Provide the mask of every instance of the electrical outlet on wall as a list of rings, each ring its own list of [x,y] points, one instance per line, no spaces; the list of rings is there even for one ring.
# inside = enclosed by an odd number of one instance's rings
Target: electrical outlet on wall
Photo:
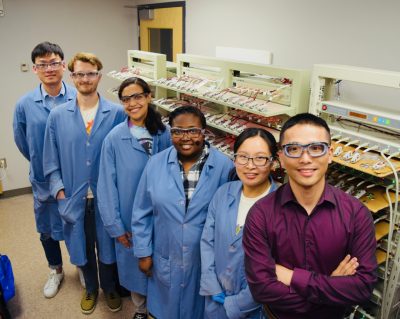
[[[20,67],[21,72],[28,72],[29,70],[29,64],[27,63],[22,63],[21,62]]]
[[[0,168],[6,169],[7,167],[7,165],[6,158],[0,158]]]

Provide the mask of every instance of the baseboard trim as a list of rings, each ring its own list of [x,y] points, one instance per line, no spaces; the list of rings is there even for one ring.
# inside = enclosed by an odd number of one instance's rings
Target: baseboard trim
[[[14,197],[17,196],[21,195],[30,194],[32,193],[32,187],[24,187],[26,188],[22,188],[11,190],[5,191],[1,194],[0,195],[0,200],[6,198]]]

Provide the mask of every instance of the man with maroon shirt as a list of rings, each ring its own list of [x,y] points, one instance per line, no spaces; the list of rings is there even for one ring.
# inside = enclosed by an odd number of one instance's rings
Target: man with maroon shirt
[[[347,308],[352,305],[362,303],[369,298],[376,280],[376,272],[377,264],[375,254],[376,246],[374,226],[371,214],[365,206],[355,198],[327,184],[325,178],[328,166],[332,159],[329,128],[324,120],[309,113],[303,113],[293,117],[286,122],[281,131],[279,159],[289,178],[288,183],[255,204],[250,211],[246,221],[243,240],[246,274],[250,289],[255,300],[263,304],[269,316],[284,319],[343,318]]]

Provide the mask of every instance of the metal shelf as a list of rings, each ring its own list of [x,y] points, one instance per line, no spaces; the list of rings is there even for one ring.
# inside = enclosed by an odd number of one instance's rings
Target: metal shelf
[[[400,149],[400,141],[396,134],[400,132],[400,113],[398,108],[390,111],[383,106],[368,105],[359,103],[355,100],[337,101],[336,85],[343,80],[359,85],[368,85],[376,89],[390,88],[400,90],[400,72],[364,68],[340,65],[314,65],[311,80],[311,91],[309,112],[319,115],[327,121],[335,140],[340,140],[341,144],[333,142],[334,146],[342,145],[343,151],[350,151],[368,155],[353,163],[340,156],[334,157],[334,167],[339,167],[339,170],[384,187],[380,193],[386,202],[374,210],[370,207],[374,217],[382,213],[390,218],[387,236],[378,236],[379,244],[379,256],[387,259],[378,267],[379,284],[373,292],[371,302],[375,303],[374,314],[378,319],[395,319],[398,311],[398,298],[400,294],[399,284],[400,274],[400,247],[397,234],[399,225],[398,196],[399,185],[398,178],[400,167],[399,155]],[[373,318],[360,307],[356,311],[355,318]],[[374,164],[383,163],[381,167],[375,168]],[[389,192],[390,202],[387,198],[385,191]],[[373,193],[376,204],[379,198]],[[369,152],[364,152],[367,148]],[[385,252],[389,249],[389,253]]]
[[[202,94],[179,89],[169,86],[157,83],[154,83],[154,85],[163,88],[176,91],[176,92],[188,95],[212,102],[227,107],[245,111],[251,113],[267,117],[280,115],[285,114],[291,116],[295,115],[295,110],[290,108],[290,107],[272,102],[267,102],[267,108],[272,109],[264,112],[245,107],[235,104],[225,102],[220,100],[207,97]]]

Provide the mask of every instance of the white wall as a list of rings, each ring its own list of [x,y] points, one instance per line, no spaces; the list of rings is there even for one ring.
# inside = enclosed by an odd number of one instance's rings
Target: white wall
[[[311,69],[313,65],[322,63],[350,65],[395,71],[400,71],[400,43],[398,34],[400,29],[400,0],[334,0],[247,0],[186,0],[187,34],[186,43],[187,53],[214,56],[216,46],[235,47],[271,51],[273,55],[273,65]],[[369,85],[357,85],[353,82],[345,81],[340,84],[341,99],[360,104],[368,104],[391,110],[399,116],[400,89],[377,87]]]
[[[7,177],[3,184],[4,191],[30,186],[28,180],[28,163],[22,156],[14,144],[12,130],[12,119],[15,101],[26,92],[33,89],[38,83],[36,76],[31,72],[23,73],[18,69],[21,62],[28,62],[31,68],[30,54],[34,46],[39,42],[46,41],[58,43],[63,49],[67,62],[77,51],[87,51],[95,53],[102,60],[104,67],[104,74],[111,70],[119,68],[127,64],[126,51],[130,49],[137,49],[137,20],[136,9],[123,8],[127,4],[133,4],[128,0],[72,0],[64,1],[42,0],[3,0],[5,16],[0,17],[0,158],[6,157],[8,166],[7,171]],[[116,86],[116,82],[104,76],[98,90],[107,98],[111,98],[105,88],[112,86]],[[68,79],[68,71],[64,78]]]
[[[186,0],[186,53],[214,56],[216,45],[273,51],[273,64],[290,67],[310,68],[317,63],[336,63],[400,71],[400,44],[398,40],[400,4],[399,0],[338,0],[334,1],[322,0]],[[30,52],[36,43],[47,40],[59,43],[65,51],[67,59],[78,51],[84,50],[96,53],[105,64],[105,72],[126,65],[126,49],[137,49],[137,27],[136,8],[123,8],[124,5],[138,5],[169,1],[129,0],[88,0],[84,1],[20,0],[3,0],[6,15],[0,19],[0,157],[6,157],[8,162],[8,177],[4,186],[5,190],[29,186],[27,178],[27,164],[13,144],[11,121],[15,101],[28,90],[34,88],[37,83],[34,73],[20,73],[19,68],[20,62],[30,62]],[[105,94],[106,88],[116,84],[104,76],[99,90]]]
[[[186,0],[187,34],[186,43],[187,53],[215,56],[215,46],[223,46],[265,50],[273,52],[273,64],[283,66],[305,68],[311,68],[313,64],[322,63],[344,64],[400,71],[400,44],[398,33],[400,29],[400,0],[338,0],[334,1],[322,0],[247,0]]]

